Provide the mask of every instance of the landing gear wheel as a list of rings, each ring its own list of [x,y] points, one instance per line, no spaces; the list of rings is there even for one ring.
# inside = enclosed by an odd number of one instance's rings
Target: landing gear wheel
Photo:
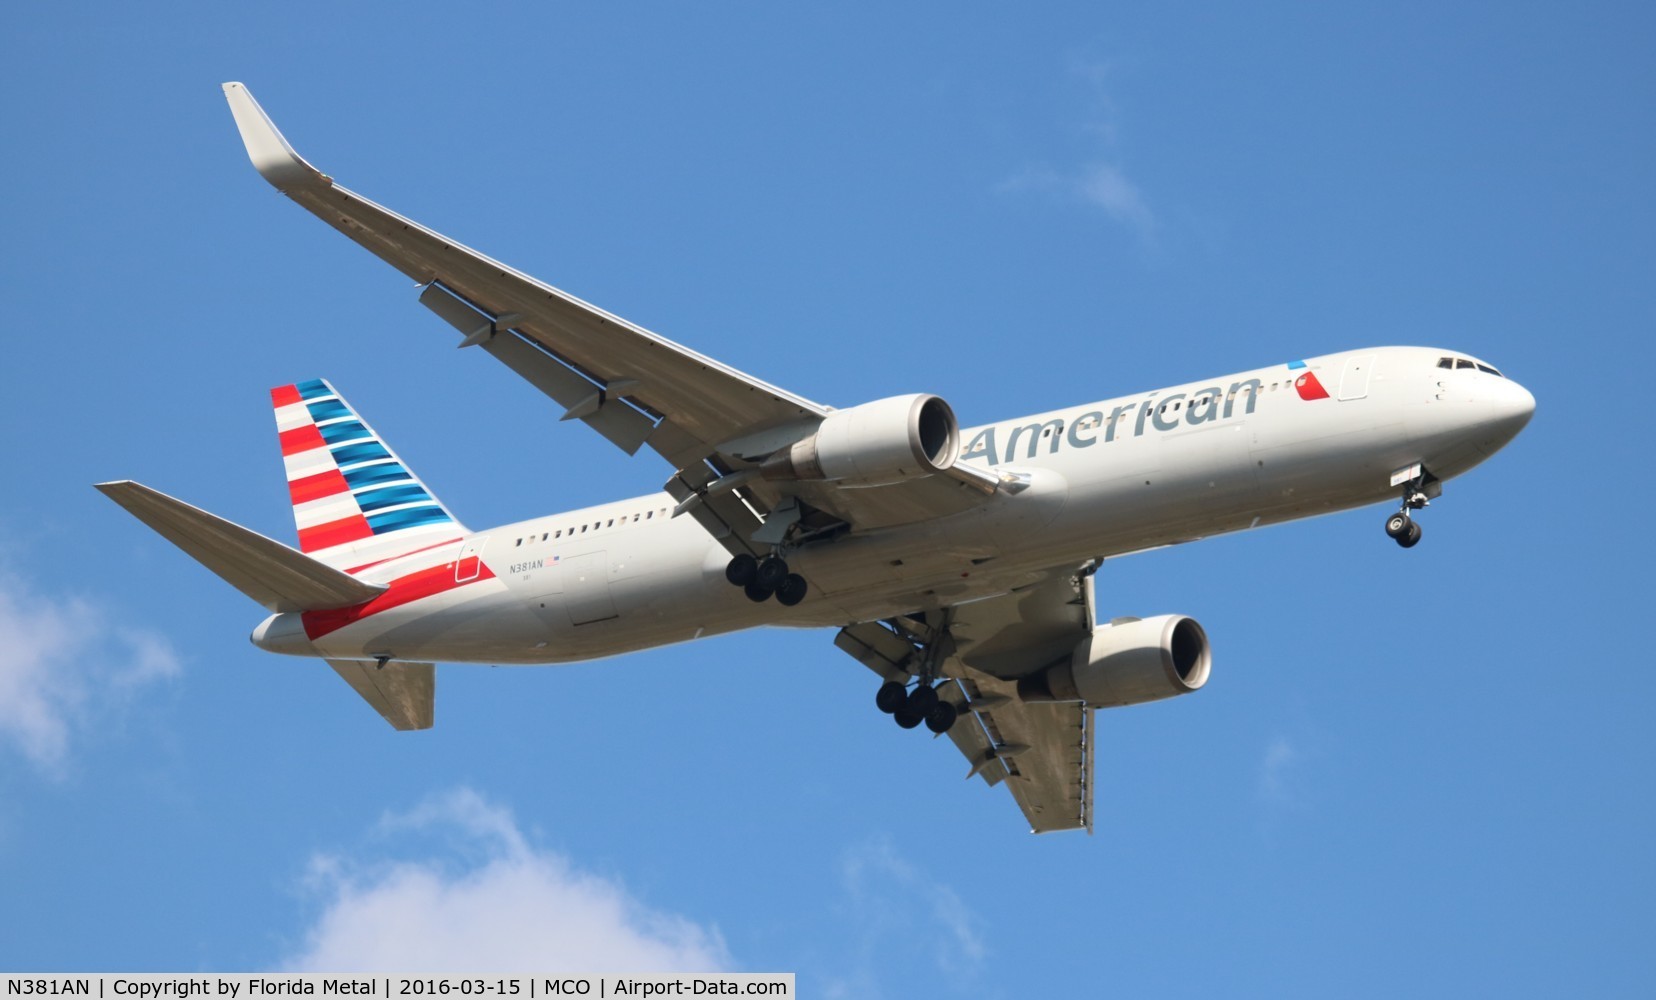
[[[742,553],[732,558],[727,565],[725,573],[728,583],[738,587],[745,587],[754,580],[757,572],[758,562],[753,555]]]
[[[773,593],[772,589],[762,585],[756,580],[745,585],[744,590],[748,598],[756,603],[761,603],[769,599]]]
[[[957,710],[951,702],[939,701],[937,705],[925,716],[925,724],[930,731],[940,735],[946,733],[956,721],[958,714]]]
[[[786,561],[772,554],[758,563],[756,572],[755,581],[767,589],[773,591],[779,588],[789,574],[789,570]]]
[[[1421,526],[1417,523],[1410,521],[1408,531],[1403,537],[1397,538],[1398,544],[1404,548],[1411,548],[1419,542],[1423,533]]]
[[[905,684],[894,681],[888,681],[879,688],[876,697],[876,704],[881,712],[892,715],[896,714],[905,707],[907,697]]]
[[[808,587],[807,583],[799,574],[789,573],[784,578],[782,582],[776,589],[776,599],[780,604],[790,607],[797,605],[803,600],[806,595]]]
[[[923,682],[909,693],[906,703],[906,710],[922,718],[927,717],[936,707],[940,703],[936,689]]]
[[[919,726],[924,720],[925,716],[913,712],[906,707],[895,713],[894,717],[898,726],[905,729],[913,729]]]
[[[1386,534],[1390,537],[1401,542],[1409,533],[1413,523],[1406,513],[1399,511],[1388,518],[1385,527]]]

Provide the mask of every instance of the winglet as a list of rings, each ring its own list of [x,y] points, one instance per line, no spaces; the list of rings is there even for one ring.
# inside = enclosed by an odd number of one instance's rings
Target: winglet
[[[278,130],[244,85],[238,82],[226,82],[222,86],[248,154],[254,166],[267,181],[279,189],[301,186],[331,185],[332,180],[299,156]]]

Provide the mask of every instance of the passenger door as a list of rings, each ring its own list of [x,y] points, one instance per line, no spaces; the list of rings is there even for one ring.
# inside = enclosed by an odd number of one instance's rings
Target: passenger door
[[[564,603],[573,625],[581,625],[618,617],[610,592],[608,552],[602,550],[559,560],[564,592]]]

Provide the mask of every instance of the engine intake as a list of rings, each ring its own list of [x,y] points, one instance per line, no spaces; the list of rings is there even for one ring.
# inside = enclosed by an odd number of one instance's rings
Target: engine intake
[[[1117,707],[1163,699],[1199,690],[1207,681],[1211,665],[1211,652],[1206,632],[1194,619],[1181,615],[1166,615],[1098,628],[1075,648],[1070,660],[1018,680],[1018,695],[1025,702],[1082,701],[1090,707]]]
[[[879,400],[830,413],[811,435],[771,455],[761,466],[762,477],[772,480],[831,480],[859,486],[884,485],[931,475],[952,467],[959,455],[959,424],[951,408],[940,396],[916,394]]]

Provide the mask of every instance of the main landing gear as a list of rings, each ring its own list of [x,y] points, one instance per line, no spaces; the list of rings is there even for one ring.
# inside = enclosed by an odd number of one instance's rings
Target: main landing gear
[[[953,682],[943,678],[941,668],[956,648],[949,627],[953,612],[943,611],[905,616],[883,622],[888,632],[876,628],[872,636],[865,630],[861,641],[874,643],[869,653],[892,669],[875,668],[886,677],[876,694],[875,702],[880,711],[892,716],[902,729],[915,729],[923,723],[933,734],[947,733],[957,720],[961,711],[955,700],[941,697]]]
[[[1399,510],[1388,517],[1385,527],[1386,534],[1404,548],[1411,548],[1419,542],[1422,536],[1422,528],[1411,516],[1412,511],[1423,509],[1430,504],[1427,489],[1428,479],[1422,476],[1412,480],[1405,486]]]
[[[773,553],[760,560],[750,554],[742,553],[732,558],[727,566],[725,574],[728,582],[743,589],[749,599],[757,603],[765,601],[774,595],[780,604],[791,607],[800,603],[806,595],[808,586],[803,577],[791,572],[785,559]]]
[[[912,689],[898,681],[888,681],[879,688],[876,697],[876,705],[881,711],[894,716],[898,725],[906,730],[916,728],[923,722],[930,731],[937,734],[947,733],[959,716],[955,705],[940,698],[937,687],[921,679]]]

